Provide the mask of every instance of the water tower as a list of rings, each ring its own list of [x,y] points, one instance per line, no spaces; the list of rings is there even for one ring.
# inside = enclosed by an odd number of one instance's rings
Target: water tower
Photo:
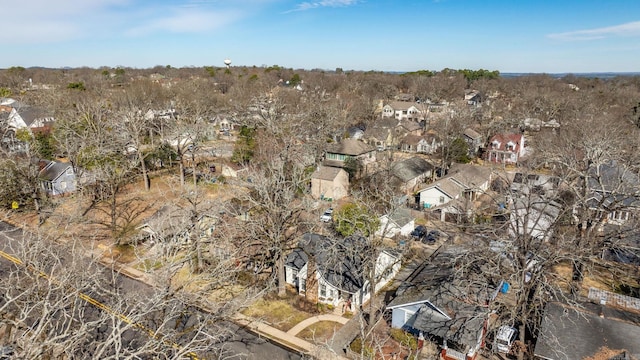
[[[231,60],[229,59],[225,59],[224,62],[225,66],[226,64],[227,69],[230,68]]]

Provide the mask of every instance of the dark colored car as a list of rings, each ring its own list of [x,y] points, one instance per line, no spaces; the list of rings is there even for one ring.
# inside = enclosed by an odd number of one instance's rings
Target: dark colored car
[[[416,240],[418,240],[424,237],[427,233],[427,228],[421,225],[419,225],[409,234]]]
[[[422,239],[421,237],[421,242],[425,243],[426,244],[433,244],[441,237],[441,233],[437,230],[430,230]]]

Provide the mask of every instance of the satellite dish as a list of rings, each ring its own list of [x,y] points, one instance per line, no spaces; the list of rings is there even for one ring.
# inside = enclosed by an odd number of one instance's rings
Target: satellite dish
[[[226,59],[225,58],[224,63],[227,67],[228,68],[230,67],[231,61],[230,59]]]

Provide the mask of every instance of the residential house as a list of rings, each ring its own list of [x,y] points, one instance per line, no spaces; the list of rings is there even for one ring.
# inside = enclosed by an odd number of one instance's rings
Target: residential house
[[[447,214],[462,215],[471,216],[473,209],[473,202],[477,200],[478,196],[488,190],[490,185],[492,172],[490,168],[469,164],[454,164],[446,176],[430,184],[417,192],[416,197],[416,202],[422,208],[440,212],[440,217],[443,221],[447,219]]]
[[[220,172],[220,174],[226,178],[234,178],[232,179],[238,178],[242,176],[247,172],[247,168],[236,164],[231,162],[225,162],[219,164],[216,170]]]
[[[558,220],[563,212],[562,205],[554,201],[546,199],[534,194],[529,196],[513,199],[509,205],[510,215],[510,220],[509,232],[511,236],[525,236],[545,241],[549,240],[553,234],[553,226]]]
[[[68,194],[76,191],[76,176],[72,164],[68,162],[50,161],[44,160],[40,162],[41,170],[39,171],[38,178],[42,187],[48,195],[54,196]]]
[[[438,140],[437,136],[433,134],[419,135],[408,134],[401,140],[400,144],[402,152],[415,153],[432,154],[436,152],[440,147],[442,143]]]
[[[323,166],[319,166],[317,170],[312,174],[311,181],[311,195],[316,199],[327,199],[338,200],[348,195],[349,187],[349,175],[344,169],[335,167]]]
[[[486,160],[490,162],[506,164],[517,164],[526,153],[524,134],[496,134],[490,139],[489,144],[486,150]]]
[[[362,140],[364,137],[365,132],[362,127],[355,126],[351,126],[346,129],[344,135],[349,136],[347,137],[353,139],[358,140]]]
[[[47,115],[45,111],[36,107],[25,105],[12,99],[3,98],[0,108],[0,131],[1,141],[4,148],[12,152],[17,152],[26,150],[27,144],[17,139],[16,135],[19,130],[26,130],[32,134],[35,132],[49,131],[53,125],[54,121],[53,117]]]
[[[475,90],[466,90],[465,93],[464,99],[467,104],[468,105],[476,107],[480,106],[482,101],[482,97],[479,91]]]
[[[471,128],[466,128],[463,133],[463,138],[468,145],[469,153],[469,157],[475,157],[484,145],[484,140],[482,135]]]
[[[136,227],[137,233],[133,239],[134,243],[138,243],[147,242],[151,245],[159,246],[157,250],[166,255],[173,249],[179,249],[190,244],[194,240],[203,240],[202,243],[207,245],[204,251],[214,255],[223,255],[227,258],[233,252],[225,242],[221,241],[212,242],[204,240],[210,239],[219,221],[218,217],[205,213],[199,214],[195,222],[193,220],[191,211],[173,204],[169,204],[161,207],[155,212]]]
[[[520,126],[521,130],[526,131],[540,131],[545,128],[552,129],[556,129],[560,127],[560,124],[554,118],[546,122],[538,118],[526,118],[520,122]]]
[[[397,208],[392,213],[384,215],[380,217],[380,228],[374,233],[378,236],[382,236],[388,238],[392,238],[397,235],[404,236],[409,236],[415,227],[415,219],[407,208]]]
[[[424,128],[420,123],[412,119],[405,119],[399,121],[395,128],[396,137],[399,138],[406,135],[422,135]]]
[[[603,227],[603,236],[607,241],[604,242],[604,247],[602,250],[601,257],[603,260],[627,265],[634,267],[640,267],[640,235],[637,230],[635,222],[629,222],[622,226],[618,225],[605,224]]]
[[[427,179],[433,176],[434,166],[426,160],[417,156],[416,156],[396,162],[391,166],[390,173],[399,180],[399,186],[404,191],[413,191],[416,187]]]
[[[600,214],[598,218],[605,217],[604,222],[613,225],[622,225],[626,223],[637,215],[640,208],[640,198],[638,194],[640,190],[640,177],[636,173],[614,160],[612,160],[596,165],[592,165],[588,171],[588,177],[587,181],[588,191],[587,205],[590,211]]]
[[[441,348],[441,358],[448,360],[471,360],[476,358],[483,347],[488,326],[490,311],[488,305],[497,294],[496,288],[479,280],[468,279],[464,280],[455,278],[454,259],[465,250],[453,247],[444,247],[436,256],[412,273],[402,284],[396,292],[396,296],[387,304],[386,309],[391,311],[391,326],[431,340]]]
[[[640,359],[640,316],[637,308],[630,311],[618,305],[610,306],[608,299],[604,298],[599,300],[593,299],[598,303],[584,302],[579,305],[571,305],[555,301],[549,302],[545,305],[544,313],[534,351],[534,356],[541,359],[552,360],[612,359]],[[633,302],[640,303],[639,299],[629,298]],[[609,297],[620,296],[612,293]]]
[[[384,105],[382,109],[382,117],[393,118],[400,120],[411,119],[417,121],[424,119],[424,113],[423,108],[420,104],[413,102],[397,101],[393,101]]]
[[[330,144],[325,153],[325,159],[322,165],[333,167],[338,167],[345,168],[345,161],[352,159],[360,161],[366,173],[367,166],[375,162],[376,160],[376,149],[362,141],[351,139],[343,139],[339,142]]]
[[[375,147],[379,151],[383,151],[389,149],[396,149],[399,142],[399,137],[395,130],[398,125],[399,121],[393,118],[382,117],[366,128],[363,138],[365,142]]]
[[[555,176],[535,173],[526,173],[516,172],[513,177],[510,187],[511,193],[516,196],[527,196],[533,193],[550,199],[556,195],[561,179]]]
[[[14,132],[21,129],[27,129],[31,132],[36,131],[42,131],[51,128],[55,121],[53,117],[48,114],[44,109],[19,103],[20,102],[15,102],[10,105],[11,108],[7,124],[9,129],[13,130]],[[3,106],[1,111],[7,111],[7,106]]]
[[[307,233],[301,239],[297,248],[287,256],[285,263],[285,278],[286,282],[296,287],[299,294],[304,295],[308,292],[317,294],[317,302],[338,306],[342,303],[350,305],[349,312],[357,309],[371,297],[372,289],[368,279],[367,268],[363,254],[370,250],[365,239],[360,237],[354,236],[343,239],[334,239],[318,234]],[[375,276],[377,283],[373,291],[377,292],[391,280],[400,269],[400,256],[397,252],[390,250],[382,250],[375,263]],[[310,266],[310,256],[314,260]],[[315,286],[312,291],[308,286]]]

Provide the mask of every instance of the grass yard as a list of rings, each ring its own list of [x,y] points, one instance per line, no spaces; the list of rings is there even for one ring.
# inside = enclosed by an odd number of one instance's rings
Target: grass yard
[[[331,338],[334,334],[342,325],[338,323],[334,322],[326,321],[322,321],[311,325],[295,336],[304,339],[313,343],[323,343],[327,340]]]
[[[300,322],[313,315],[296,309],[290,304],[283,300],[267,300],[261,299],[253,304],[252,306],[243,311],[243,314],[250,317],[260,319],[264,321],[270,325],[283,331],[287,331]]]

